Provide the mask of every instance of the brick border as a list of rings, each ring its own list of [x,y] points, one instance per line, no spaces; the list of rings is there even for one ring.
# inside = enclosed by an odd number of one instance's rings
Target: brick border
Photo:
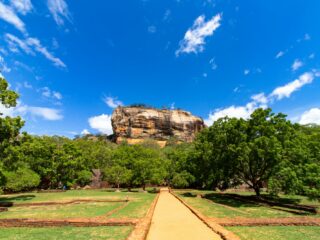
[[[239,237],[232,232],[226,229],[219,224],[215,222],[207,220],[209,219],[200,213],[200,212],[189,205],[183,200],[178,196],[170,189],[169,192],[175,197],[183,204],[194,214],[205,224],[216,233],[224,240],[241,240]]]
[[[282,218],[249,218],[237,217],[235,218],[208,218],[208,221],[211,221],[219,224],[222,226],[320,226],[320,218],[303,217],[299,218],[292,217]]]
[[[145,217],[140,220],[136,225],[134,229],[126,239],[127,240],[145,240],[147,237],[151,224],[152,219],[154,212],[156,206],[160,195],[160,192],[159,192],[152,203]]]
[[[87,219],[76,219],[54,220],[47,220],[25,219],[0,219],[0,228],[23,227],[61,227],[65,226],[82,227],[86,227],[109,226],[132,226],[136,225],[139,220],[140,219],[112,219],[98,220],[94,220],[89,218]]]

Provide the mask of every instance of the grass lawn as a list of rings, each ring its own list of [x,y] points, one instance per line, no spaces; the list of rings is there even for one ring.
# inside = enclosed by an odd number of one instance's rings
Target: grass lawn
[[[74,218],[78,218],[82,217],[84,218],[100,216],[104,215],[110,211],[118,207],[124,203],[80,203],[82,204],[58,205],[41,206],[15,207],[10,207],[8,211],[0,214],[0,218],[24,218],[47,219],[55,219]]]
[[[0,228],[0,239],[20,240],[24,239],[33,240],[62,240],[66,239],[71,240],[94,240],[98,239],[119,240],[125,240],[126,238],[132,230],[132,227],[123,227],[70,227],[48,228]]]
[[[184,191],[180,190],[175,192],[181,197],[189,204],[200,211],[204,216],[220,218],[227,217],[263,218],[288,217],[311,216],[320,218],[319,214],[315,214],[304,212],[301,214],[297,214],[290,212],[289,213],[290,209],[285,208],[281,207],[275,207],[271,208],[267,206],[263,206],[257,203],[253,203],[234,199],[222,194],[217,193],[212,191],[196,191],[198,190]],[[316,202],[310,202],[307,198],[299,196],[286,196],[286,198],[281,198],[280,201],[287,202],[290,200],[297,202],[295,203],[311,204],[315,205],[320,203]],[[207,194],[205,199],[195,196],[198,194]]]
[[[233,232],[239,236],[243,240],[282,240],[286,239],[291,240],[303,240],[301,239],[310,240],[320,240],[320,227],[300,226],[267,226],[265,227],[227,227],[227,229]]]
[[[111,199],[124,200],[128,197],[129,201],[127,206],[119,211],[109,216],[111,218],[140,218],[145,215],[156,194],[152,193],[145,193],[136,191],[132,192],[122,191],[124,192],[114,192],[114,190],[71,190],[66,192],[44,193],[28,193],[9,195],[4,195],[0,196],[0,202],[29,203],[35,202],[68,201],[75,199]],[[118,203],[106,202],[88,202],[86,203],[82,203],[63,205],[35,206],[17,206],[9,207],[9,211],[0,213],[0,218],[47,218],[51,219],[60,218],[89,217],[101,216],[107,213],[123,204],[122,202]]]
[[[7,202],[22,203],[34,202],[57,201],[69,201],[75,199],[119,199],[123,200],[127,197],[134,197],[138,194],[135,192],[114,192],[114,190],[71,190],[64,192],[51,192],[53,193],[45,192],[41,193],[33,192],[16,194],[4,195],[0,195],[0,202]]]

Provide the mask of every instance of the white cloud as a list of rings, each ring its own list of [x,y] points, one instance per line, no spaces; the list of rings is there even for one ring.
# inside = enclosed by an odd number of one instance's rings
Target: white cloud
[[[313,53],[309,55],[309,59],[314,59],[315,57],[315,53]]]
[[[51,108],[43,107],[30,106],[23,104],[20,102],[18,102],[16,107],[9,108],[5,108],[1,103],[0,106],[0,111],[3,115],[4,116],[12,116],[10,117],[30,115],[34,117],[40,117],[46,120],[54,121],[57,120],[61,120],[63,117],[60,110]]]
[[[67,3],[63,0],[48,0],[47,2],[48,8],[54,19],[57,25],[61,26],[64,25],[64,21],[65,19],[71,22],[71,16],[68,7]]]
[[[33,7],[31,1],[32,0],[11,0],[10,2],[12,7],[16,9],[16,11],[17,11],[22,14],[25,15],[31,11]]]
[[[7,33],[6,35],[5,33],[5,38],[9,45],[9,47],[10,51],[17,52],[19,51],[18,47],[26,53],[32,55],[34,55],[34,53],[33,51],[27,43],[19,38],[11,34]]]
[[[261,93],[251,96],[251,101],[246,104],[247,105],[241,106],[234,106],[234,105],[224,108],[220,108],[213,111],[209,113],[208,118],[204,120],[206,125],[210,126],[213,122],[219,119],[227,116],[229,117],[242,118],[246,119],[250,117],[251,113],[258,108],[267,108],[269,103],[275,100],[280,100],[285,97],[290,97],[291,94],[299,89],[306,84],[310,84],[314,79],[316,77],[320,77],[320,72],[316,71],[311,71],[303,74],[299,76],[299,78],[283,86],[275,88],[272,93],[266,96],[265,93]],[[301,117],[301,122],[305,123],[309,121],[309,119],[316,119],[318,111],[314,110],[310,113],[306,112],[304,118]]]
[[[265,94],[263,93],[258,93],[260,94],[253,95],[251,98],[253,101],[261,104],[267,104],[269,100]]]
[[[274,97],[278,100],[280,100],[285,97],[290,97],[290,95],[294,92],[298,90],[303,86],[307,84],[311,84],[314,79],[314,78],[318,76],[318,72],[307,72],[299,76],[299,78],[283,86],[278,87],[275,89],[273,91],[270,96],[273,97]]]
[[[276,58],[277,59],[281,57],[285,54],[283,51],[281,51],[277,53]]]
[[[312,123],[316,124],[320,124],[320,108],[313,108],[307,111],[302,114],[299,123],[302,124],[312,124]]]
[[[89,135],[90,133],[87,129],[83,129],[81,132],[81,135]]]
[[[250,72],[250,70],[249,69],[245,69],[244,71],[244,75],[248,75]]]
[[[303,62],[298,59],[296,59],[292,65],[291,67],[293,71],[296,71],[297,70],[304,65]]]
[[[11,68],[8,67],[3,57],[1,55],[0,57],[0,72],[7,73],[11,72]]]
[[[107,97],[102,100],[111,108],[117,108],[118,106],[122,106],[123,104],[124,103],[118,100],[116,99],[118,98],[109,97]]]
[[[102,114],[102,115],[92,117],[88,119],[89,124],[92,129],[95,129],[102,133],[107,134],[109,134],[108,135],[113,133],[111,122],[111,116],[106,114]]]
[[[211,67],[212,70],[216,70],[218,67],[218,65],[216,63],[214,58],[210,59],[209,63]]]
[[[12,25],[23,33],[26,32],[25,25],[23,21],[19,18],[15,12],[11,7],[0,2],[0,18]]]
[[[53,121],[58,120],[60,120],[64,117],[60,114],[60,110],[56,109],[49,108],[43,107],[27,107],[27,112],[34,116],[42,117],[43,119]]]
[[[41,91],[42,96],[46,97],[47,98],[52,98],[57,100],[61,100],[63,98],[61,93],[56,91],[52,91],[50,88],[46,87],[43,88],[38,90],[39,91]]]
[[[204,120],[205,124],[208,126],[212,125],[212,123],[220,118],[226,117],[227,116],[231,118],[242,118],[246,119],[250,117],[251,113],[258,107],[256,103],[254,102],[250,102],[244,106],[232,106],[222,109],[217,109],[209,114],[208,118]]]
[[[66,66],[60,59],[56,57],[51,53],[47,50],[47,48],[41,45],[40,41],[36,38],[28,38],[27,41],[28,45],[33,46],[37,52],[38,51],[40,53],[53,63],[55,66],[65,68]]]
[[[213,35],[216,29],[219,28],[221,19],[221,14],[214,15],[211,19],[206,22],[205,20],[205,16],[203,15],[199,16],[194,22],[193,26],[186,31],[183,41],[182,39],[179,44],[180,46],[176,53],[177,56],[181,54],[182,53],[196,53],[201,52],[204,50],[205,40],[206,37]]]
[[[35,38],[30,38],[30,37],[23,40],[11,34],[7,33],[5,36],[5,38],[9,45],[9,49],[13,52],[18,52],[20,48],[22,50],[26,53],[30,55],[35,55],[34,51],[40,53],[46,58],[50,61],[56,66],[59,67],[66,68],[66,66],[64,62],[60,59],[56,57],[51,53],[48,51],[46,47],[42,46],[42,45],[39,39]]]

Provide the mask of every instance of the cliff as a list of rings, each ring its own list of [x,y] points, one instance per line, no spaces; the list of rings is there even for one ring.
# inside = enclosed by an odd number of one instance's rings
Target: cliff
[[[193,115],[189,112],[180,110],[170,110],[139,107],[117,107],[112,114],[112,125],[116,143],[126,140],[131,144],[138,143],[147,138],[154,139],[163,147],[169,139],[173,137],[181,142],[191,142],[194,138],[196,133],[203,129],[205,125],[202,119]]]

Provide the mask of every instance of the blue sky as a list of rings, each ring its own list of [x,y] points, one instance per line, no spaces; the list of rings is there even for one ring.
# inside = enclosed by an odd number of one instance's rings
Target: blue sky
[[[0,108],[6,115],[20,115],[27,121],[24,130],[34,134],[63,135],[71,137],[76,134],[91,132],[111,133],[110,117],[115,106],[137,103],[144,103],[158,107],[182,108],[202,117],[208,125],[221,116],[242,117],[247,118],[255,108],[269,106],[276,112],[285,112],[292,121],[303,123],[320,123],[320,38],[319,17],[320,1],[286,0],[280,1],[232,0],[128,0],[124,1],[18,0],[0,0],[0,69],[12,88],[21,94],[18,106],[12,109]]]

